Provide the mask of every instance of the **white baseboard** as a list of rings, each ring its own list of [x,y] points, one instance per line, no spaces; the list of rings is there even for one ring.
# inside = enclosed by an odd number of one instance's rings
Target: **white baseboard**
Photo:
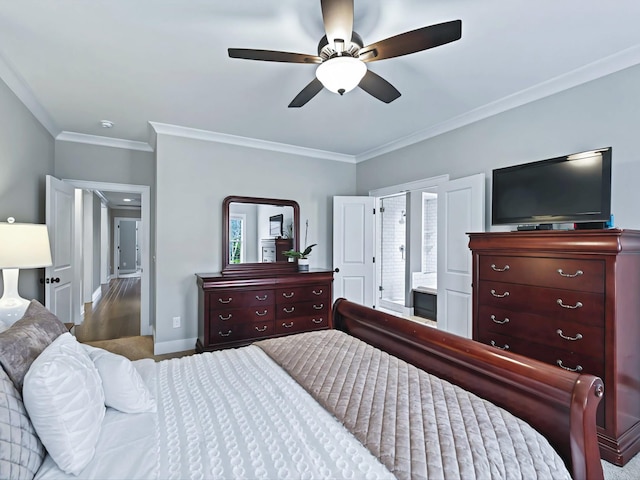
[[[99,287],[93,292],[92,297],[92,302],[95,303],[99,301],[102,295],[102,291],[101,286],[97,286]]]
[[[160,342],[154,343],[154,355],[159,355],[184,351],[191,350],[195,349],[196,338],[184,339],[164,342]]]

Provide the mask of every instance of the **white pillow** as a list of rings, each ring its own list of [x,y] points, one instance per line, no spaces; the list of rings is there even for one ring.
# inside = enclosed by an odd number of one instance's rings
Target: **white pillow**
[[[93,457],[105,414],[104,394],[99,373],[85,350],[70,333],[64,333],[55,339],[34,361],[25,376],[23,390],[23,402],[34,427],[45,448],[61,470],[77,476]]]
[[[104,391],[106,406],[114,408],[125,413],[156,412],[156,403],[154,398],[131,361],[125,357],[105,350],[87,345],[83,345],[100,374]]]

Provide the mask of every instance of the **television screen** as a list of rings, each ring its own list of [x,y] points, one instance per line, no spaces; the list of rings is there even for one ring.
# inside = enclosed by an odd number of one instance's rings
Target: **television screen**
[[[611,147],[591,151],[493,170],[492,201],[492,225],[519,224],[533,224],[606,221],[610,220],[611,174]]]

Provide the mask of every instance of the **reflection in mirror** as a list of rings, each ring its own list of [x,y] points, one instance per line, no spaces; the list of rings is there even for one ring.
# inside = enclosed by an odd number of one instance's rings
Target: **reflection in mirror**
[[[298,248],[299,206],[295,201],[276,199],[231,196],[226,198],[223,203],[223,274],[236,274],[260,271],[267,271],[295,269],[295,265],[282,252]]]
[[[277,255],[277,250],[288,250],[292,248],[293,232],[293,207],[289,206],[232,202],[229,206],[229,264],[285,262],[289,260],[283,254]],[[276,242],[280,248],[276,249]]]

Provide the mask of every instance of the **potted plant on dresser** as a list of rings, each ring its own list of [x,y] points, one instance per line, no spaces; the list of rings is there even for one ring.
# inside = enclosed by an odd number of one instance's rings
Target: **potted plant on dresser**
[[[282,253],[286,256],[292,260],[297,258],[298,271],[309,271],[309,263],[308,256],[311,252],[313,247],[318,244],[313,244],[308,246],[302,251],[297,251],[292,249]],[[305,223],[305,245],[307,244],[308,224],[308,219]]]

